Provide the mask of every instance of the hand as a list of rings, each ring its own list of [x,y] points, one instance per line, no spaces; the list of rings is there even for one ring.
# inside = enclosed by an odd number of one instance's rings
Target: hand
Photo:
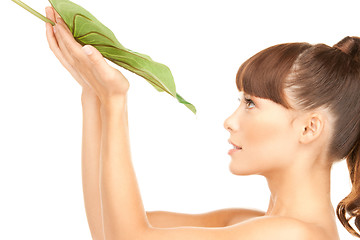
[[[91,88],[82,78],[76,70],[67,62],[59,48],[58,43],[53,32],[53,28],[52,28],[51,24],[46,23],[46,34],[49,46],[52,51],[59,60],[64,67],[69,71],[74,78],[82,87],[86,92],[91,92],[95,93]],[[53,21],[54,22],[56,22],[56,17],[60,17],[58,13],[51,7],[46,7],[46,17]]]
[[[129,88],[129,82],[120,71],[110,66],[103,57],[101,53],[94,47],[90,45],[86,45],[83,47],[76,41],[66,24],[60,17],[58,13],[51,7],[47,7],[46,10],[47,17],[56,23],[55,26],[56,32],[54,33],[50,23],[46,23],[47,37],[50,48],[63,65],[72,75],[75,79],[82,87],[92,91],[97,95],[102,103],[106,102],[110,99],[119,96],[125,96]],[[90,50],[92,52],[90,55],[86,54],[86,50]]]

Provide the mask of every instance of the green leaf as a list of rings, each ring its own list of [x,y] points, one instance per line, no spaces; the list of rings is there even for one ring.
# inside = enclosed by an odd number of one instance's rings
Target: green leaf
[[[131,50],[124,47],[116,38],[113,32],[94,17],[92,14],[82,7],[68,0],[49,0],[52,7],[56,10],[67,25],[73,35],[75,40],[83,46],[86,45],[92,45],[106,58],[116,64],[144,78],[159,92],[165,92],[171,95],[188,108],[196,115],[196,108],[190,103],[185,100],[177,93],[173,77],[169,68],[165,65],[154,61],[148,56]],[[19,0],[12,0],[44,21],[49,22],[54,25],[51,21],[26,5]]]

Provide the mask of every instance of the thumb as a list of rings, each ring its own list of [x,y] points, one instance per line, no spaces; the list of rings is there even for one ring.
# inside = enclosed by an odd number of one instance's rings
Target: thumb
[[[84,45],[82,48],[82,50],[89,58],[94,64],[99,65],[102,67],[105,65],[107,66],[108,64],[101,53],[94,47],[90,45]]]

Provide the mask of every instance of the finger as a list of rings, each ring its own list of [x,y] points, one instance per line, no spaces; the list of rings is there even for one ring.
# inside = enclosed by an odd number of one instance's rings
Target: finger
[[[50,23],[46,23],[46,35],[49,47],[57,56],[62,53],[60,53],[58,43],[56,39],[54,34],[52,25]]]
[[[53,22],[58,23],[62,23],[71,35],[72,35],[72,34],[70,30],[67,26],[67,24],[65,22],[57,12],[56,12],[54,8],[50,7],[46,7],[47,11],[49,11],[49,17]]]
[[[75,58],[82,59],[86,59],[85,56],[84,52],[81,51],[82,45],[75,40],[74,37],[68,28],[63,20],[58,20],[57,26],[59,30],[59,32],[61,36],[61,40],[69,54]]]
[[[85,61],[87,66],[86,68],[83,68],[79,71],[82,77],[87,80],[85,82],[99,93],[103,87],[99,80],[103,78],[108,75],[111,69],[110,65],[106,62],[101,53],[94,47],[90,45],[86,45],[81,48],[81,50],[87,59],[89,61]]]
[[[59,45],[58,44],[53,31],[52,25],[50,23],[46,23],[46,33],[47,39],[49,43],[49,45],[51,49],[56,48],[54,47]],[[53,13],[50,7],[46,7],[45,9],[46,13],[46,17],[52,20],[52,21],[56,21],[54,19]]]
[[[68,62],[65,59],[59,47],[58,42],[53,31],[53,28],[51,24],[50,23],[46,23],[46,35],[49,47],[62,64],[64,67],[68,68],[69,66]],[[53,20],[53,13],[51,9],[52,8],[47,7],[46,10],[46,17]]]
[[[48,6],[48,9],[49,7],[52,13],[52,17],[54,17],[50,20],[53,20],[55,23],[57,18],[61,18],[61,17],[58,13],[52,6]]]
[[[58,19],[56,26],[57,31],[56,33],[59,40],[59,44],[61,51],[71,66],[73,66],[83,79],[87,79],[89,81],[93,83],[94,76],[91,62],[90,62],[85,53],[81,50],[83,46],[76,41],[71,33],[68,29],[63,21]]]
[[[48,22],[46,25],[47,33],[46,31],[48,41],[50,48],[59,60],[64,67],[71,73],[73,77],[79,81],[81,81],[77,79],[81,79],[86,83],[84,84],[90,85],[84,80],[83,80],[81,74],[72,67],[68,62],[63,55],[59,47],[59,45],[54,33],[52,25]],[[45,7],[46,17],[56,23],[56,13],[58,17],[60,17],[54,9],[53,7],[49,6]],[[83,83],[79,82],[81,86]]]
[[[52,51],[54,54],[58,59],[63,66],[70,71],[73,67],[70,65],[68,61],[64,56],[59,47],[56,39],[54,36],[52,25],[50,23],[46,23],[47,31],[47,35],[49,46]],[[76,77],[75,75],[74,77]]]
[[[61,18],[61,17],[58,13],[54,8],[52,8],[55,16],[55,21],[56,19],[57,18]]]
[[[73,45],[76,44],[80,45],[73,39],[72,35],[71,34],[72,42],[69,35],[61,24],[57,23],[55,27],[56,31],[55,35],[58,41],[58,43],[60,50],[62,54],[66,60],[71,66],[75,66],[75,64],[79,61],[76,57],[76,51]],[[79,45],[78,48],[82,48]]]
[[[74,64],[68,51],[62,43],[60,42],[61,38],[52,31],[48,31],[49,33],[49,44],[54,53],[58,58],[65,68],[70,69]],[[58,25],[58,21],[61,25],[62,22],[65,26],[65,24],[58,13],[57,13],[53,7],[48,6],[47,8],[46,6],[46,12],[50,19]],[[52,37],[56,43],[56,44],[52,41]],[[72,35],[69,30],[68,29],[68,33]]]
[[[57,24],[61,24],[63,27],[64,25],[64,27],[68,33],[68,35],[69,33],[72,37],[73,35],[69,28],[65,22],[61,17],[56,17],[56,22]]]
[[[93,67],[94,67],[96,71],[93,71],[95,75],[98,75],[96,77],[104,76],[109,72],[108,70],[110,66],[106,61],[103,56],[96,48],[91,45],[84,45],[81,50],[86,54],[88,58],[91,62]]]
[[[96,89],[100,89],[104,87],[102,83],[109,81],[113,81],[114,79],[118,79],[119,77],[125,79],[125,81],[120,81],[119,84],[122,84],[122,89],[129,88],[125,86],[129,84],[124,75],[119,71],[110,66],[103,56],[96,48],[91,45],[85,45],[82,49],[87,56],[90,60],[91,64],[91,71],[94,77],[92,83],[95,87]]]
[[[54,9],[52,7],[48,6],[45,8],[46,16],[46,17],[53,21],[53,22],[57,21],[55,19]]]
[[[83,46],[80,44],[75,40],[73,35],[68,27],[64,21],[56,11],[53,7],[49,7],[49,15],[53,18],[55,17],[56,26],[57,25],[62,26],[59,31],[65,30],[65,32],[60,32],[61,34],[59,38],[59,44],[60,48],[64,51],[64,54],[68,60],[71,55],[74,58],[78,58],[78,56],[84,55],[80,48]],[[59,28],[58,26],[56,27]]]
[[[57,57],[63,59],[63,57],[59,48],[57,39],[56,38],[53,29],[52,25],[50,23],[46,23],[46,35],[48,43],[50,48],[56,56]],[[53,14],[50,8],[48,6],[46,9],[46,17],[47,17],[52,20],[53,20]]]

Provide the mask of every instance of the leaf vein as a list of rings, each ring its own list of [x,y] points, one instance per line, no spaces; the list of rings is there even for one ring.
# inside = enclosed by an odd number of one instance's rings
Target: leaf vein
[[[132,52],[127,49],[122,49],[118,47],[110,45],[104,44],[90,44],[93,46],[97,46],[106,47],[118,49],[118,50],[123,51],[127,53],[131,54],[135,56],[143,59],[149,62],[153,62],[148,59],[138,55]]]
[[[114,44],[115,44],[114,41],[105,35],[98,32],[93,31],[88,33],[87,33],[81,36],[77,36],[77,38],[82,38],[88,35],[93,33],[94,34],[98,34],[108,39]]]
[[[78,13],[74,15],[73,20],[73,32],[72,33],[74,37],[75,29],[75,25],[76,27],[75,22],[76,17],[80,16],[85,18],[86,19],[91,20],[89,21],[93,22],[91,19],[79,13]]]

